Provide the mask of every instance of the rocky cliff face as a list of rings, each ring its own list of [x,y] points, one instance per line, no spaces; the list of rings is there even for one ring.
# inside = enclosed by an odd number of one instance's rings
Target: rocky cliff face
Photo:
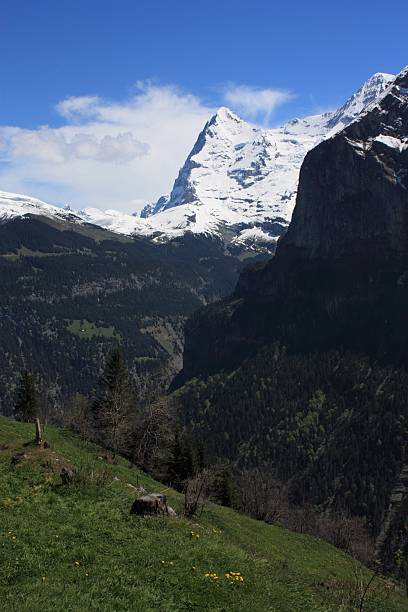
[[[304,259],[325,259],[338,260],[344,257],[352,257],[368,259],[398,259],[406,255],[408,232],[407,214],[408,198],[408,69],[396,78],[395,82],[372,109],[337,135],[322,143],[307,155],[302,168],[298,201],[289,232],[280,249],[282,256],[290,250],[295,251]]]
[[[233,366],[264,343],[280,339],[294,349],[311,350],[336,346],[367,352],[378,358],[408,361],[406,337],[408,290],[408,67],[396,78],[377,101],[356,121],[308,153],[302,166],[296,207],[289,230],[279,242],[275,258],[266,264],[248,270],[242,274],[233,297],[198,313],[190,322],[187,332],[184,366],[179,382],[194,376]]]
[[[243,272],[233,297],[198,311],[189,322],[185,341],[184,368],[174,387],[195,377],[208,380],[193,380],[177,393],[182,402],[181,412],[195,432],[231,459],[268,466],[287,483],[293,503],[309,504],[326,512],[333,510],[364,518],[372,536],[378,537],[377,552],[385,570],[399,571],[394,562],[406,544],[407,488],[407,431],[406,378],[408,354],[408,69],[404,70],[380,99],[358,120],[308,153],[302,166],[296,207],[288,233],[279,241],[275,258]],[[298,464],[293,461],[299,451],[302,457]],[[392,378],[395,388],[387,387]]]

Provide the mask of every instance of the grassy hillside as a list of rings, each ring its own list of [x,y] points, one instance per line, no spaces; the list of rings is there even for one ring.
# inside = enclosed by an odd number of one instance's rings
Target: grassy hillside
[[[48,428],[45,434],[51,448],[39,450],[32,445],[33,425],[19,424],[0,416],[0,607],[11,612],[62,610],[135,611],[246,611],[313,612],[354,610],[356,575],[366,581],[370,573],[353,564],[350,558],[321,541],[258,522],[220,506],[210,505],[201,517],[192,521],[180,518],[131,517],[129,511],[136,492],[129,485],[157,492],[165,489],[122,459],[115,465],[108,464],[97,447],[83,442],[64,430]],[[364,609],[377,612],[407,610],[407,601],[402,590],[391,582],[378,579]],[[74,467],[78,475],[76,484],[63,486],[58,475],[62,465]],[[28,457],[17,465],[11,465],[12,455],[24,450]],[[168,490],[171,506],[181,508],[181,496]]]

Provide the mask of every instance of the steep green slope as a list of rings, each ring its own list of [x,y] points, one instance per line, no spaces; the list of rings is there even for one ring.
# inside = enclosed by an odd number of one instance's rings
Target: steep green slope
[[[100,458],[102,451],[95,446],[82,442],[66,431],[47,428],[46,437],[52,447],[40,450],[29,444],[33,434],[33,427],[0,417],[0,598],[2,609],[21,612],[28,610],[169,611],[263,611],[292,612],[353,610],[355,605],[356,576],[369,580],[370,573],[356,565],[345,555],[321,541],[258,522],[220,506],[209,505],[201,517],[191,521],[181,518],[142,518],[129,515],[129,510],[136,493],[128,484],[160,492],[164,488],[121,459],[115,466]],[[407,610],[407,602],[400,588],[378,578],[369,594],[365,610],[378,612]],[[63,486],[58,475],[62,465],[73,466],[79,475],[76,484]],[[167,491],[171,504],[178,510],[183,500],[174,491]],[[20,463],[11,466],[11,457],[23,449],[28,457]],[[228,572],[239,572],[243,580],[225,577]]]

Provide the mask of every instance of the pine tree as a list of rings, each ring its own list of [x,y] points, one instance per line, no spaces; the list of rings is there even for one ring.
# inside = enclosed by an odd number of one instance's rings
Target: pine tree
[[[196,464],[197,470],[203,470],[209,466],[209,460],[207,448],[203,440],[199,440],[196,444]]]
[[[181,491],[186,480],[194,476],[197,470],[195,451],[192,441],[188,435],[182,434],[177,427],[175,435],[173,450],[173,455],[170,464],[169,474],[172,486]]]
[[[226,463],[221,469],[215,480],[214,487],[214,494],[217,502],[226,507],[234,507],[236,503],[236,487],[234,481],[231,467],[229,463]]]
[[[130,388],[128,372],[122,354],[119,350],[114,350],[107,361],[105,370],[99,381],[95,399],[92,405],[93,425],[98,441],[115,453],[125,449],[129,440],[132,426],[132,410],[134,402]]]
[[[36,386],[32,374],[26,371],[22,375],[18,392],[18,396],[14,411],[15,418],[20,421],[29,422],[33,422],[38,416],[39,410]]]

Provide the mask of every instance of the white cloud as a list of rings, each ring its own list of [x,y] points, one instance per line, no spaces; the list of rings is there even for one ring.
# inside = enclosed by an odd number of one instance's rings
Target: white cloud
[[[70,97],[58,103],[56,109],[63,121],[62,127],[43,126],[31,130],[15,127],[0,126],[0,189],[26,193],[56,204],[69,204],[77,208],[92,206],[103,208],[116,208],[129,212],[169,191],[182,163],[192,147],[199,132],[215,109],[204,104],[195,96],[184,93],[172,86],[160,86],[150,83],[137,83],[135,94],[124,102],[108,101],[95,96]]]
[[[100,162],[117,163],[125,163],[149,153],[149,145],[138,141],[130,132],[119,133],[113,136],[107,134],[99,138],[92,133],[84,132],[67,133],[67,131],[44,128],[35,131],[25,130],[17,130],[10,136],[8,149],[14,159],[27,159],[38,162],[59,163],[65,163],[71,160],[92,160]]]
[[[277,107],[289,101],[294,97],[293,94],[287,91],[275,89],[263,89],[249,86],[230,83],[224,91],[224,98],[226,103],[232,106],[234,110],[250,118],[255,119],[262,116],[266,124],[268,123],[272,114]]]

